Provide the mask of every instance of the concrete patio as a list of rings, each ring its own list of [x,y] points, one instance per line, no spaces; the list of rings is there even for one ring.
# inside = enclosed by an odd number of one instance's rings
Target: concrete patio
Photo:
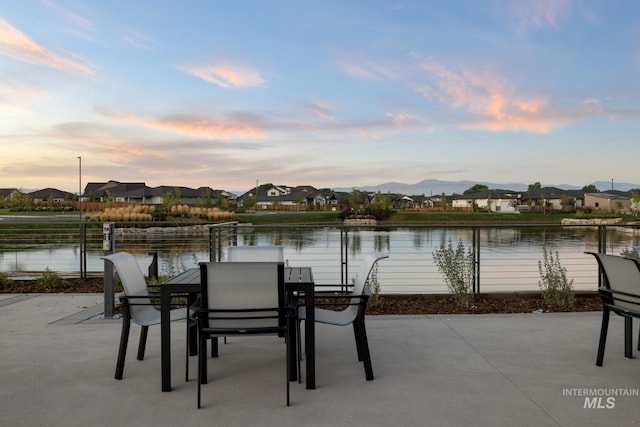
[[[133,326],[123,381],[113,379],[121,321],[96,318],[102,307],[102,294],[0,295],[0,296],[0,397],[3,425],[12,426],[220,426],[560,426],[632,425],[640,422],[640,360],[623,358],[623,321],[613,315],[603,368],[594,366],[601,313],[493,315],[370,316],[366,319],[376,380],[366,383],[362,366],[357,360],[351,327],[317,326],[317,390],[306,390],[303,384],[291,383],[291,407],[285,407],[284,346],[275,338],[234,338],[221,349],[220,359],[209,360],[209,384],[203,386],[203,409],[196,409],[195,357],[190,357],[192,381],[184,382],[184,323],[172,324],[173,392],[160,392],[160,352],[159,327],[150,328],[145,361],[135,360],[139,327]],[[602,394],[601,402],[584,395]]]

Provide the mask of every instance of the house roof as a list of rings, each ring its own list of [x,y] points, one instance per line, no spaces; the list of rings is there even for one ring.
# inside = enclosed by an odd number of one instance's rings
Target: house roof
[[[27,194],[34,199],[46,199],[50,197],[68,199],[72,199],[75,195],[72,193],[60,190],[53,188],[44,188],[46,189],[37,190]]]
[[[592,197],[610,200],[627,200],[630,198],[626,195],[619,194],[615,194],[611,192],[601,192],[599,193],[586,193],[591,197]]]
[[[537,200],[543,198],[547,200],[556,199],[561,199],[568,196],[571,196],[575,198],[582,198],[583,191],[578,190],[566,190],[554,187],[541,187],[543,188],[527,191],[522,194],[522,200]]]
[[[455,195],[451,196],[451,199],[459,200],[476,199],[488,199],[489,197],[493,199],[503,198],[518,198],[520,195],[520,193],[512,190],[496,189],[492,189],[488,190],[485,190],[469,194],[461,195]],[[441,196],[433,196],[438,198]]]
[[[1,196],[7,197],[8,196],[15,191],[20,191],[16,189],[18,188],[0,188],[0,196]]]

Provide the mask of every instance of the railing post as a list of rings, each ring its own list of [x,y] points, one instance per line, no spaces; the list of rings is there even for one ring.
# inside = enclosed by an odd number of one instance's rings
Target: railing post
[[[104,277],[103,281],[104,285],[104,318],[113,318],[115,310],[114,279],[114,274],[113,265],[111,262],[104,260]],[[109,255],[114,253],[115,249],[115,224],[111,222],[103,224],[103,247],[104,255]]]
[[[237,246],[237,230],[238,222],[229,222],[227,223],[215,224],[209,228],[209,242],[210,262],[220,262],[222,259],[222,252],[223,226],[226,231],[224,235],[227,235],[232,245]]]
[[[216,246],[216,239],[217,227],[210,227],[209,230],[209,252],[210,256],[208,261],[213,262],[215,261],[215,254],[217,253]]]
[[[86,238],[86,223],[80,223],[80,234],[79,238],[80,242],[80,278],[84,280],[87,278],[87,266],[86,268],[87,263],[86,254],[87,250],[86,249],[87,245]]]
[[[606,226],[602,225],[598,225],[598,252],[601,253],[606,253]]]
[[[472,251],[474,267],[473,278],[473,291],[474,295],[478,295],[480,292],[480,229],[477,227],[473,227],[472,232]]]
[[[348,229],[343,226],[340,230],[340,257],[341,283],[342,291],[346,291],[348,284],[348,250],[349,242]]]

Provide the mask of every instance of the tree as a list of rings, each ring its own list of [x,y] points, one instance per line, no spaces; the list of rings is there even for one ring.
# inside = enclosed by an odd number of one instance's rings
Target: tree
[[[540,182],[536,182],[532,184],[529,184],[528,187],[528,191],[538,190],[542,188]]]
[[[7,199],[7,205],[10,211],[25,211],[30,210],[31,205],[32,201],[31,197],[23,193],[18,190],[13,190],[10,194]]]
[[[252,209],[256,206],[257,200],[255,196],[246,196],[242,201],[243,207],[248,210]]]
[[[489,190],[488,186],[480,184],[476,184],[471,187],[463,192],[463,195],[465,195]]]
[[[211,189],[207,188],[205,188],[202,192],[197,199],[197,205],[202,206],[207,206],[211,205],[212,199]]]
[[[376,194],[375,199],[375,207],[379,208],[384,209],[388,208],[391,204],[391,196],[388,194],[382,194],[379,190]]]
[[[586,185],[581,189],[586,193],[594,193],[601,192],[592,184],[588,184],[590,185]]]
[[[355,189],[353,189],[349,194],[349,202],[354,210],[355,210],[359,209],[362,204],[362,194],[359,190]]]
[[[562,198],[560,203],[564,212],[566,212],[573,211],[575,207],[575,198],[573,197],[568,196],[567,194],[563,194]]]
[[[444,192],[442,192],[439,202],[439,206],[444,209],[447,207],[447,200],[446,196]]]
[[[166,211],[169,212],[171,208],[175,203],[176,205],[175,199],[175,195],[173,192],[169,191],[163,194],[163,205]]]
[[[633,216],[637,218],[638,214],[638,211],[640,211],[640,192],[638,191],[632,191],[631,194],[631,203],[630,208],[632,212]]]
[[[225,195],[221,192],[219,192],[215,197],[215,205],[220,209],[226,208],[228,204],[228,200]]]

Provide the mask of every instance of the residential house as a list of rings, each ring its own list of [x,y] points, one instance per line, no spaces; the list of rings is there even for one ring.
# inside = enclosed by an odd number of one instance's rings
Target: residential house
[[[566,190],[554,187],[542,187],[542,188],[523,192],[521,198],[521,203],[530,209],[535,210],[542,210],[546,209],[560,211],[572,210],[579,207],[583,206],[584,200],[584,193],[580,190]]]
[[[608,191],[610,192],[590,193],[586,193],[584,196],[585,207],[602,210],[620,212],[629,212],[631,207],[631,200],[627,192],[618,192]]]
[[[181,204],[196,205],[202,203],[203,200],[210,200],[213,204],[217,196],[221,193],[228,201],[233,201],[237,198],[234,194],[220,190],[214,190],[209,187],[200,187],[196,189],[178,186],[167,186],[149,187],[144,183],[121,183],[117,181],[110,181],[106,183],[88,183],[82,196],[82,201],[97,201],[104,202],[108,200],[118,203],[159,205],[163,204],[166,194],[179,195],[180,200],[177,202]]]
[[[311,186],[305,186],[291,187],[283,185],[263,184],[250,190],[239,197],[240,203],[248,197],[255,197],[256,201],[256,209],[260,209],[264,210],[281,208],[285,210],[306,209],[308,205],[322,204],[326,203],[326,195],[315,188]]]
[[[47,189],[37,190],[27,194],[33,201],[36,205],[44,203],[58,203],[71,202],[76,196],[72,193],[52,188],[45,188]]]
[[[519,203],[520,193],[511,190],[495,189],[482,191],[464,195],[457,195],[451,196],[451,204],[452,208],[467,208],[474,207],[493,212],[516,212],[516,208]]]

